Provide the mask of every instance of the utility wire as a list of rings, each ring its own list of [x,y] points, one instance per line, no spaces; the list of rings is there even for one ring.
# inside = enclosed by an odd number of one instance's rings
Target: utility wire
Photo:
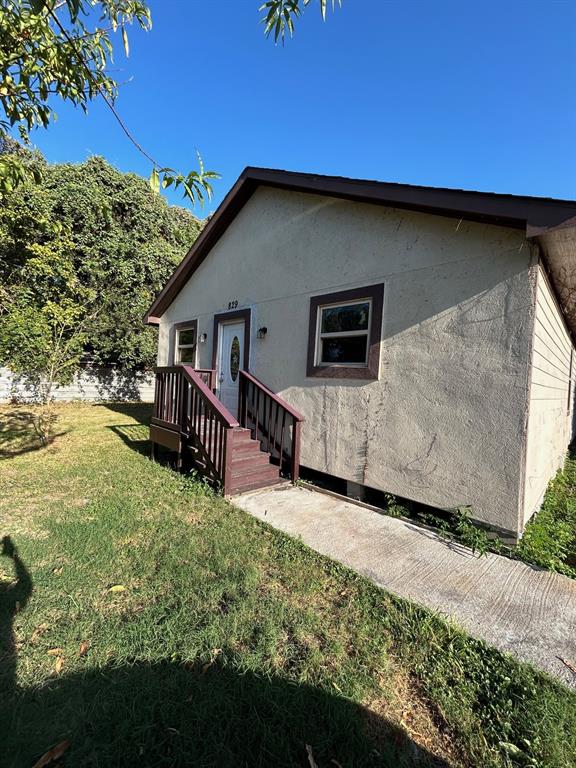
[[[159,163],[143,148],[130,131],[107,94],[94,77],[92,72],[75,43],[52,9],[48,7],[48,13],[70,45],[83,67],[88,77],[89,82],[95,87],[101,97],[112,113],[124,133],[137,150],[152,163],[154,167],[160,167]]]

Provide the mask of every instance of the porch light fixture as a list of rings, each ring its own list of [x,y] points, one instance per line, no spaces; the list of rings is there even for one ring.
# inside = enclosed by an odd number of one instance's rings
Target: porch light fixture
[[[207,335],[206,333],[202,333],[199,337],[199,342],[201,343],[205,343],[207,340]]]
[[[267,327],[262,327],[258,329],[257,334],[257,338],[260,339],[264,339],[267,333]]]

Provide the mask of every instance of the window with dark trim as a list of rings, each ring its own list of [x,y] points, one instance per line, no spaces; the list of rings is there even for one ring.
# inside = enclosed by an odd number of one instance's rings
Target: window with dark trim
[[[310,301],[310,309],[307,375],[316,377],[377,379],[379,370],[383,298],[383,283],[371,286],[312,297]]]
[[[186,364],[195,366],[196,362],[197,332],[197,320],[187,322],[179,323],[173,327],[175,336],[174,343],[174,364]]]

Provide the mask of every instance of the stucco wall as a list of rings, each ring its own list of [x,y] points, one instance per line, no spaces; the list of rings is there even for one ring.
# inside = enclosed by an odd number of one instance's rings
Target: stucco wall
[[[163,316],[160,327],[159,364],[169,363],[169,333],[172,323],[198,317],[198,334],[207,333],[207,343],[199,345],[198,366],[211,366],[213,314],[227,309],[230,300],[253,310],[250,370],[304,414],[307,420],[303,427],[302,464],[318,470],[435,506],[472,505],[475,517],[514,532],[518,527],[532,300],[529,277],[530,249],[520,231],[316,196],[259,188]],[[371,382],[306,378],[309,296],[379,282],[385,283],[380,380]],[[259,325],[269,328],[265,340],[254,338]]]
[[[524,524],[539,507],[548,483],[563,463],[568,445],[573,436],[573,420],[574,390],[569,391],[571,368],[576,362],[572,360],[573,346],[546,274],[540,266],[535,269],[536,283],[536,298],[530,391],[528,409],[528,423],[526,449],[526,468],[523,513]]]

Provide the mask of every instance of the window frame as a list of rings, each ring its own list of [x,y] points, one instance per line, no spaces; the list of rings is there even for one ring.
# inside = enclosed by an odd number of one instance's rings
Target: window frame
[[[333,366],[344,367],[365,368],[368,364],[370,335],[370,324],[372,313],[372,307],[373,303],[371,298],[367,299],[359,299],[343,303],[339,302],[332,304],[323,304],[318,307],[315,354],[315,365],[319,367],[329,367]],[[323,314],[324,310],[339,307],[346,307],[368,303],[369,307],[368,321],[366,329],[354,331],[344,331],[322,332],[322,326]],[[343,337],[349,338],[356,337],[366,337],[366,347],[364,361],[356,363],[330,363],[322,362],[321,358],[322,352],[322,341],[326,338],[341,338]]]
[[[197,319],[176,323],[173,327],[174,340],[173,351],[173,365],[190,365],[194,368],[196,368],[197,357],[198,335],[197,331],[198,323]],[[193,330],[195,339],[194,344],[188,344],[180,345],[179,342],[180,333],[188,330]],[[193,362],[183,362],[180,358],[180,349],[194,349]]]
[[[245,325],[244,351],[243,364],[245,370],[249,370],[251,332],[251,316],[252,312],[250,308],[245,308],[214,314],[213,331],[212,366],[213,370],[218,370],[219,360],[220,332],[220,326],[232,322],[243,320]]]
[[[307,368],[307,377],[328,378],[345,378],[374,380],[379,378],[380,355],[384,285],[380,283],[364,287],[311,297],[310,304]],[[346,306],[367,301],[370,303],[368,326],[367,331],[321,333],[322,310],[333,306]],[[365,363],[321,363],[319,356],[321,352],[321,338],[328,336],[360,336],[367,335],[367,351]]]

